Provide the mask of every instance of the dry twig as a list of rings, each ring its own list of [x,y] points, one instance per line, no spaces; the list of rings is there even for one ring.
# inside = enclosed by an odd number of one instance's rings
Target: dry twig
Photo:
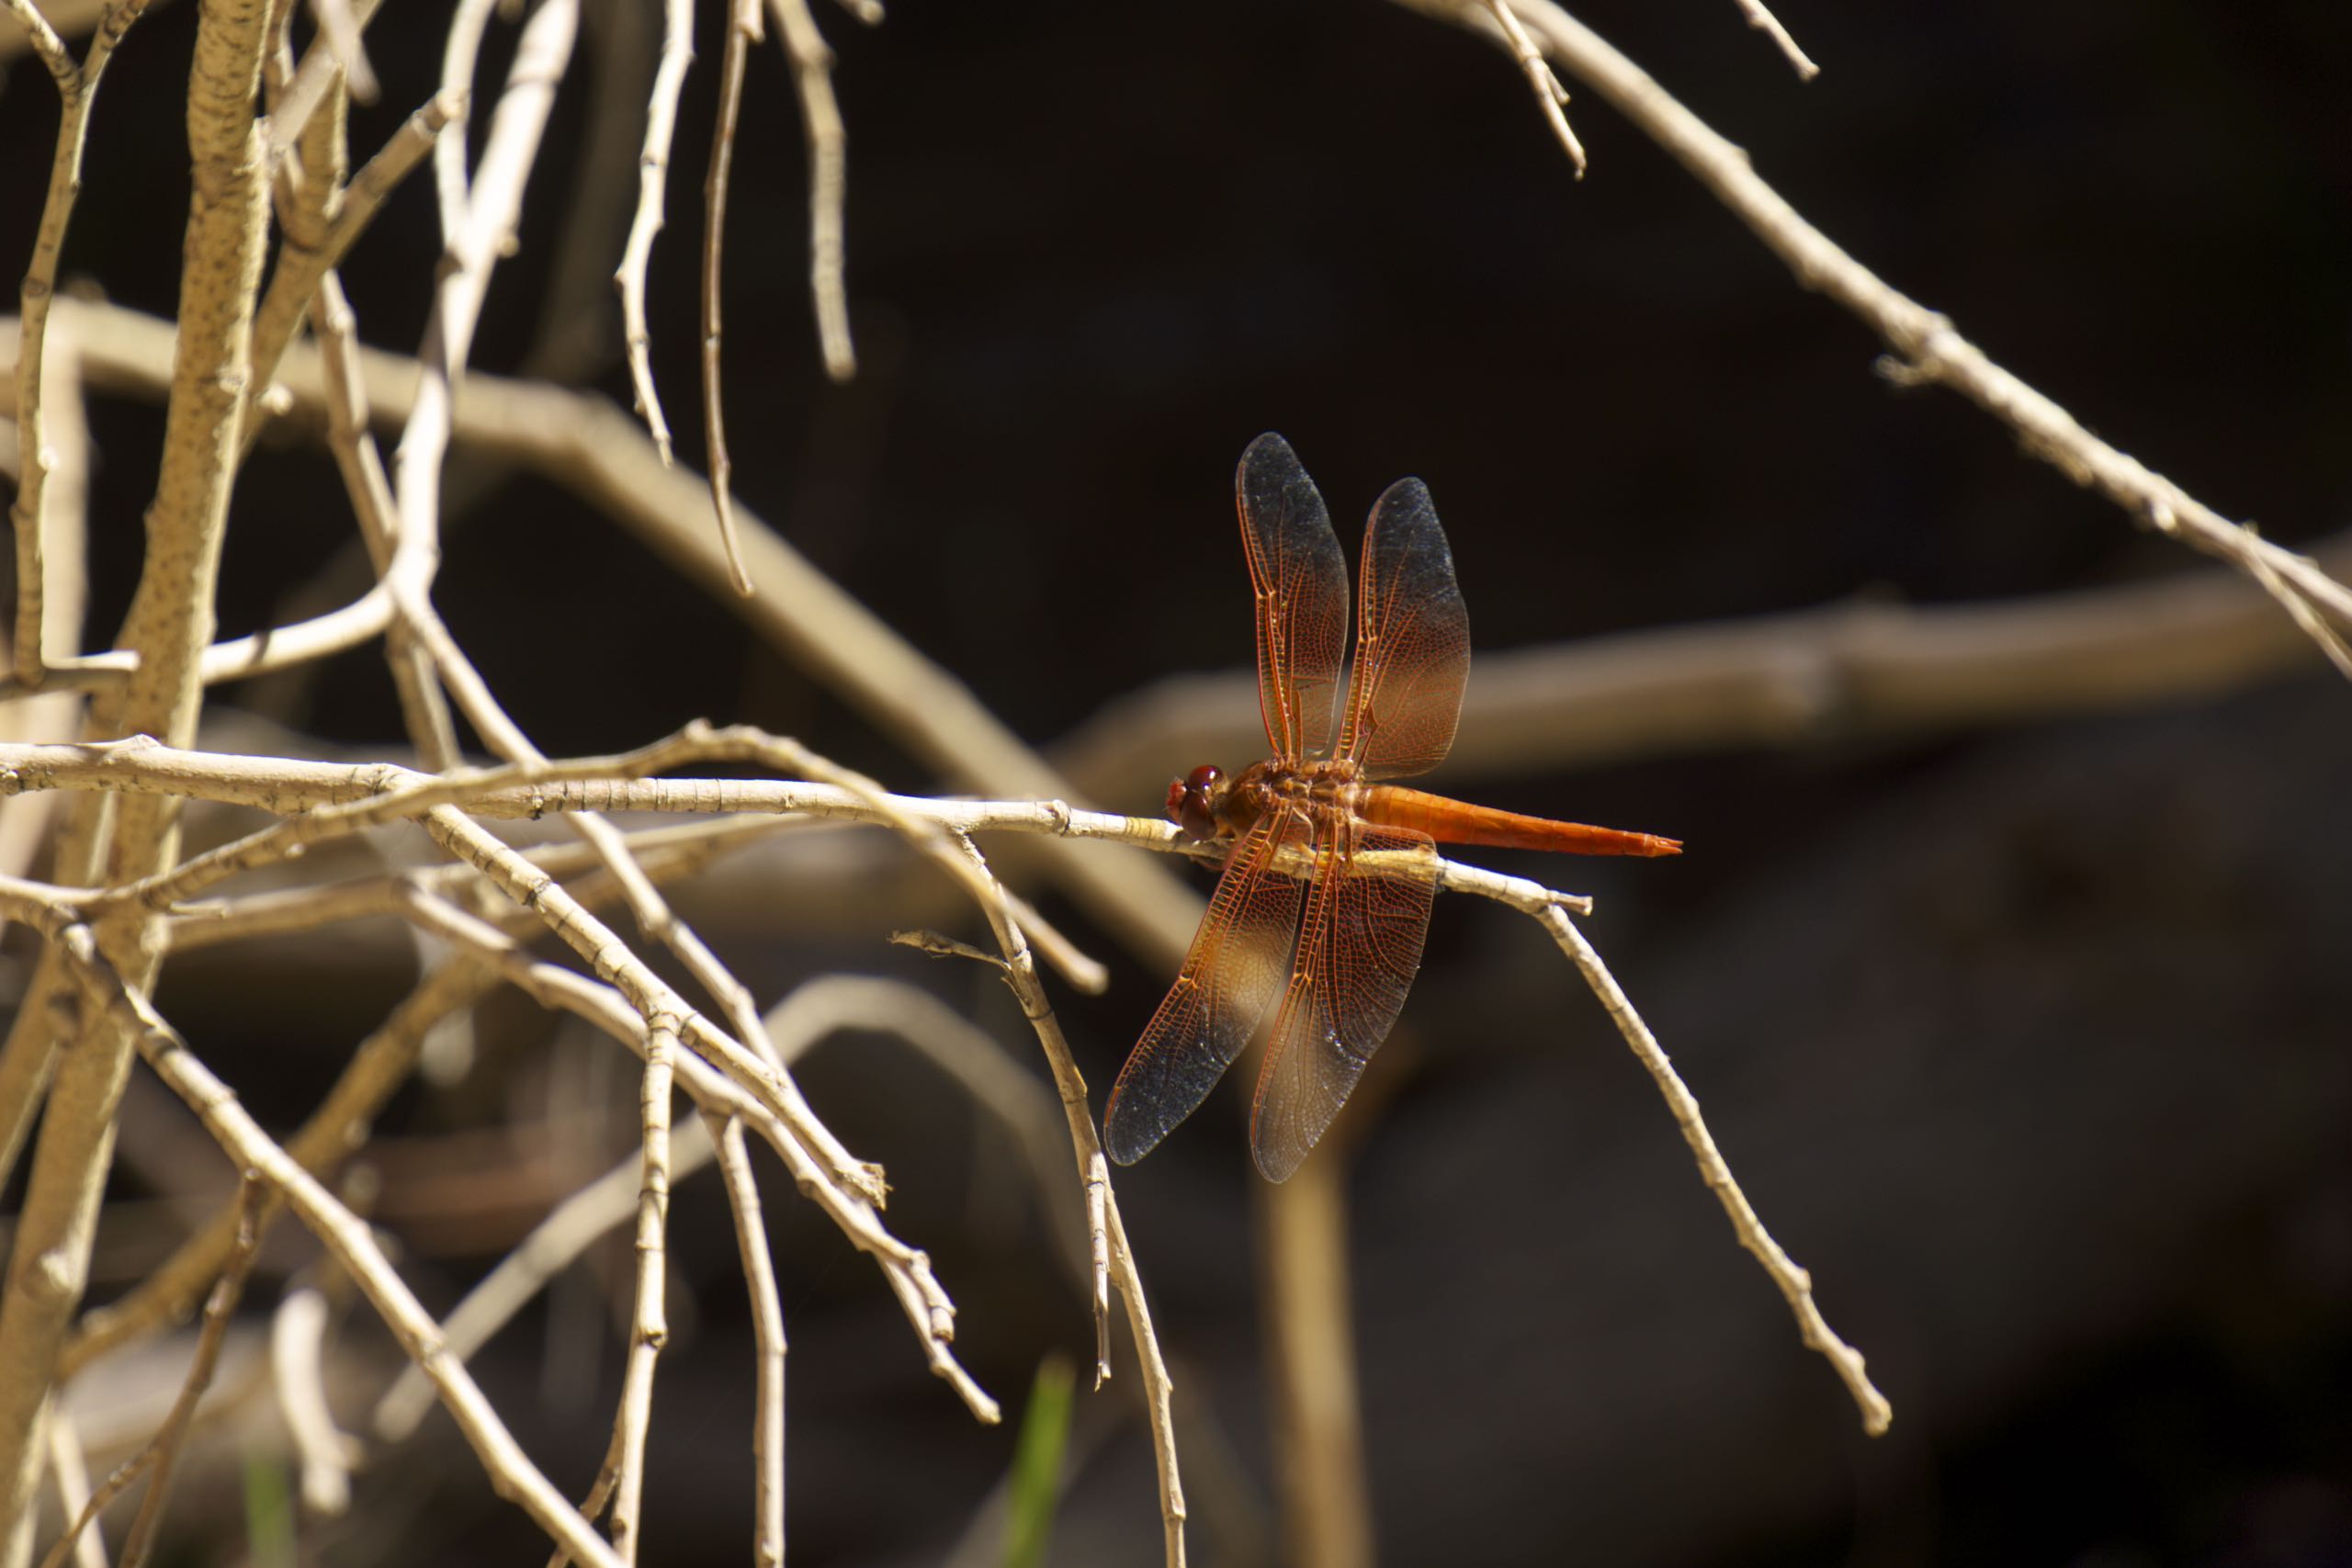
[[[1721,1202],[1742,1246],[1756,1257],[1786,1299],[1806,1346],[1826,1357],[1843,1381],[1860,1413],[1865,1432],[1873,1437],[1884,1434],[1892,1421],[1892,1406],[1866,1377],[1863,1357],[1831,1331],[1814,1301],[1809,1273],[1794,1264],[1764,1228],[1708,1132],[1697,1102],[1593,947],[1564,910],[1552,908],[1535,917],[1576,964],[1646,1071],[1650,1073],[1699,1165],[1702,1179]]]
[[[153,1475],[120,1554],[122,1568],[137,1568],[151,1550],[163,1503],[168,1495],[173,1464],[203,1395],[210,1384],[230,1323],[258,1252],[259,1235],[256,1222],[262,1189],[250,1178],[241,1184],[236,1204],[237,1239],[212,1289],[190,1366],[164,1421],[148,1443],[117,1469],[87,1500],[42,1561],[42,1568],[60,1568],[88,1530],[95,1540],[95,1521],[111,1502],[143,1474]]]
[[[431,1320],[382,1255],[368,1227],[272,1140],[139,992],[130,989],[99,950],[90,930],[49,899],[14,887],[0,889],[12,915],[40,929],[89,1006],[125,1023],[150,1067],[189,1105],[230,1157],[291,1207],[353,1277],[412,1359],[424,1365],[460,1428],[503,1494],[514,1496],[548,1534],[599,1568],[621,1568],[617,1559],[522,1452],[478,1387],[440,1347]]]
[[[997,796],[1056,797],[1071,793],[1051,767],[980,703],[965,684],[814,569],[770,526],[739,507],[744,558],[759,591],[753,598],[725,600],[757,631],[957,786]],[[478,448],[502,453],[609,512],[659,555],[715,592],[729,581],[722,552],[701,518],[709,498],[704,480],[662,466],[638,420],[600,398],[470,372],[454,433]],[[1198,917],[1198,898],[1170,874],[1131,858],[1063,853],[1051,845],[1045,856],[1060,886],[1114,931],[1147,952],[1181,953]],[[83,367],[92,386],[153,395],[171,357],[171,326],[120,308],[74,306]],[[364,350],[359,356],[372,414],[379,423],[406,420],[423,380],[415,360]],[[298,344],[279,377],[293,409],[323,409],[315,360]]]
[[[1564,110],[1570,96],[1523,29],[1508,0],[1484,0],[1487,10],[1520,64],[1555,135],[1572,164],[1576,178],[1581,179],[1587,171],[1587,152],[1568,124]]]
[[[809,153],[810,286],[827,373],[837,382],[854,378],[857,367],[850,333],[843,278],[845,162],[846,130],[832,90],[831,73],[833,57],[804,0],[767,0],[794,72]]]
[[[1783,54],[1801,80],[1808,81],[1818,75],[1820,68],[1804,51],[1779,20],[1760,0],[1736,0],[1750,28],[1765,33]]]
[[[91,1498],[85,1454],[75,1422],[63,1411],[53,1412],[50,1423],[50,1461],[62,1514],[69,1520],[81,1520]],[[76,1568],[107,1568],[107,1561],[98,1527],[96,1511],[91,1512],[87,1525],[74,1527],[73,1559]]]
[[[16,545],[17,601],[14,623],[14,672],[27,687],[38,687],[42,678],[46,558],[43,529],[45,488],[54,459],[44,435],[43,362],[46,334],[63,240],[79,193],[89,113],[106,69],[125,33],[145,11],[146,0],[120,0],[105,11],[84,62],[76,67],[63,40],[30,0],[8,0],[9,8],[50,72],[61,96],[60,122],[41,216],[20,292],[21,322],[16,372],[20,476],[11,514]]]
[[[226,0],[200,10],[187,104],[193,184],[184,238],[187,254],[207,259],[182,274],[172,379],[154,499],[146,515],[145,558],[121,634],[143,657],[119,698],[93,717],[98,733],[143,732],[184,742],[192,739],[201,694],[198,666],[212,634],[214,597],[222,543],[269,192],[260,169],[255,108],[268,15],[257,0]],[[5,1332],[0,1332],[0,1518],[20,1517],[36,1490],[56,1353],[85,1289],[98,1202],[112,1156],[115,1113],[133,1061],[132,1028],[119,1011],[75,1012],[66,1004],[64,969],[52,942],[36,970],[6,1050],[57,1056],[7,1270]],[[150,874],[176,853],[176,801],[119,800],[103,822],[95,811],[67,824],[59,861],[77,880],[102,867],[108,879]],[[156,963],[150,919],[132,911],[107,922],[92,940],[132,991],[150,981]],[[91,48],[95,62],[119,31],[111,18]],[[134,8],[109,14],[126,27]]]
[[[700,360],[708,485],[730,585],[739,596],[751,596],[755,586],[743,560],[731,498],[731,464],[725,430],[721,350],[723,328],[722,290],[724,243],[732,158],[749,45],[762,36],[760,0],[729,0],[729,25],[723,46],[719,102],[705,186],[705,222],[700,302],[702,334]]]
[[[360,1456],[358,1442],[335,1426],[326,1394],[324,1372],[324,1340],[332,1312],[325,1292],[310,1284],[287,1292],[272,1320],[270,1346],[273,1381],[278,1409],[300,1462],[301,1497],[306,1508],[328,1517],[340,1517],[348,1507],[351,1472]]]
[[[645,305],[646,274],[654,240],[663,225],[671,149],[674,135],[677,104],[693,54],[692,34],[693,6],[689,0],[663,0],[664,27],[660,59],[647,107],[647,123],[639,164],[639,198],[615,281],[621,294],[627,358],[639,410],[665,465],[672,459],[672,441],[652,377]]]
[[[754,1568],[780,1568],[785,1555],[785,1418],[784,1386],[786,1349],[785,1323],[761,1205],[739,1119],[729,1118],[717,1130],[716,1142],[735,1221],[740,1255],[752,1303],[756,1367],[755,1416],[752,1443],[755,1476]]]
[[[608,1451],[582,1512],[593,1519],[610,1500],[612,1544],[626,1564],[637,1562],[648,1430],[650,1423],[655,1362],[668,1337],[665,1305],[668,1210],[671,1182],[671,1105],[678,1021],[662,1014],[649,1017],[640,1096],[641,1132],[636,1241],[637,1266],[631,1336],[619,1404]],[[552,1562],[560,1568],[569,1556],[559,1548]]]
[[[2303,626],[2315,615],[2352,627],[2352,592],[2302,555],[2280,547],[2208,508],[2174,483],[2093,435],[2060,405],[2003,368],[1954,329],[1950,319],[1899,294],[1815,228],[1755,173],[1746,153],[1705,124],[1631,61],[1550,0],[1398,0],[1459,25],[1495,26],[1517,53],[1524,26],[1539,36],[1544,52],[1594,89],[1679,162],[1788,265],[1802,287],[1826,294],[1869,325],[1892,350],[1881,371],[1897,384],[1941,383],[2013,428],[2027,450],[2076,482],[2104,494],[2141,524],[2234,565],[2280,600],[2301,599],[2311,615],[2289,612]]]

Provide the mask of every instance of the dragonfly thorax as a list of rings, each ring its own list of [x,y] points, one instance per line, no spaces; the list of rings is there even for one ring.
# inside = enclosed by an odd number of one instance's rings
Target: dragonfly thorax
[[[1237,839],[1247,834],[1269,810],[1300,806],[1317,815],[1354,809],[1362,788],[1360,764],[1349,759],[1323,759],[1295,767],[1273,759],[1254,763],[1236,776],[1205,763],[1170,785],[1167,814],[1193,840]]]

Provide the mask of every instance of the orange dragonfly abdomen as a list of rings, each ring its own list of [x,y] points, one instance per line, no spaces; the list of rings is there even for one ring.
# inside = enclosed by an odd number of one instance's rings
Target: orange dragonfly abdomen
[[[1358,816],[1374,824],[1415,829],[1440,842],[1584,854],[1653,857],[1680,853],[1680,841],[1658,836],[1533,817],[1470,804],[1399,785],[1379,784],[1367,787],[1359,798]]]

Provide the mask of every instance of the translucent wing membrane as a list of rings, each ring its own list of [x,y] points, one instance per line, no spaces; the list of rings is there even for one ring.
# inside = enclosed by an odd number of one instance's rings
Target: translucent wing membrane
[[[1361,569],[1359,625],[1347,718],[1338,755],[1354,757],[1370,779],[1402,777],[1424,773],[1443,759],[1454,735],[1470,660],[1467,618],[1448,546],[1426,488],[1418,479],[1394,483],[1376,502],[1367,525]]]
[[[1330,741],[1346,628],[1347,579],[1344,560],[1322,499],[1286,441],[1271,432],[1253,440],[1243,455],[1236,478],[1238,507],[1255,595],[1261,715],[1276,758],[1295,762],[1322,752]]]
[[[1102,1127],[1110,1158],[1125,1166],[1137,1161],[1200,1105],[1240,1053],[1291,976],[1288,964],[1304,896],[1304,883],[1270,867],[1285,849],[1304,850],[1310,841],[1310,823],[1303,811],[1270,811],[1236,846],[1176,981],[1149,1023],[1113,1088]]]
[[[1287,987],[1274,1022],[1252,1110],[1251,1142],[1257,1166],[1270,1181],[1286,1180],[1319,1140],[1395,1022],[1419,964],[1434,894],[1432,881],[1359,874],[1366,853],[1434,853],[1431,839],[1411,829],[1355,827],[1347,848],[1321,848]]]

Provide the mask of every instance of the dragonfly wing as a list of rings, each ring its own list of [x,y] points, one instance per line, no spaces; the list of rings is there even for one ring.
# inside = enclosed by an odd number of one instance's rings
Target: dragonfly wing
[[[1252,1149],[1261,1174],[1273,1182],[1287,1179],[1322,1136],[1395,1022],[1419,963],[1434,896],[1434,881],[1412,876],[1364,874],[1366,854],[1434,855],[1433,840],[1412,829],[1358,827],[1351,833],[1352,873],[1349,854],[1325,847],[1307,901],[1293,966],[1258,1083],[1251,1124]]]
[[[1261,716],[1276,758],[1295,762],[1320,754],[1330,742],[1346,631],[1348,588],[1345,562],[1322,499],[1288,443],[1277,434],[1262,434],[1246,448],[1236,475],[1238,510],[1254,589]]]
[[[1466,609],[1458,587],[1452,556],[1425,485],[1409,478],[1394,484],[1377,500],[1369,519],[1363,551],[1355,667],[1339,755],[1356,758],[1367,778],[1403,777],[1425,772],[1444,759],[1454,735],[1468,670],[1470,649]]]
[[[1175,983],[1146,1029],[1113,1088],[1102,1123],[1106,1151],[1121,1166],[1136,1162],[1199,1106],[1243,1049],[1287,979],[1305,884],[1272,867],[1283,852],[1305,850],[1310,836],[1309,820],[1302,811],[1269,812],[1236,844]]]

